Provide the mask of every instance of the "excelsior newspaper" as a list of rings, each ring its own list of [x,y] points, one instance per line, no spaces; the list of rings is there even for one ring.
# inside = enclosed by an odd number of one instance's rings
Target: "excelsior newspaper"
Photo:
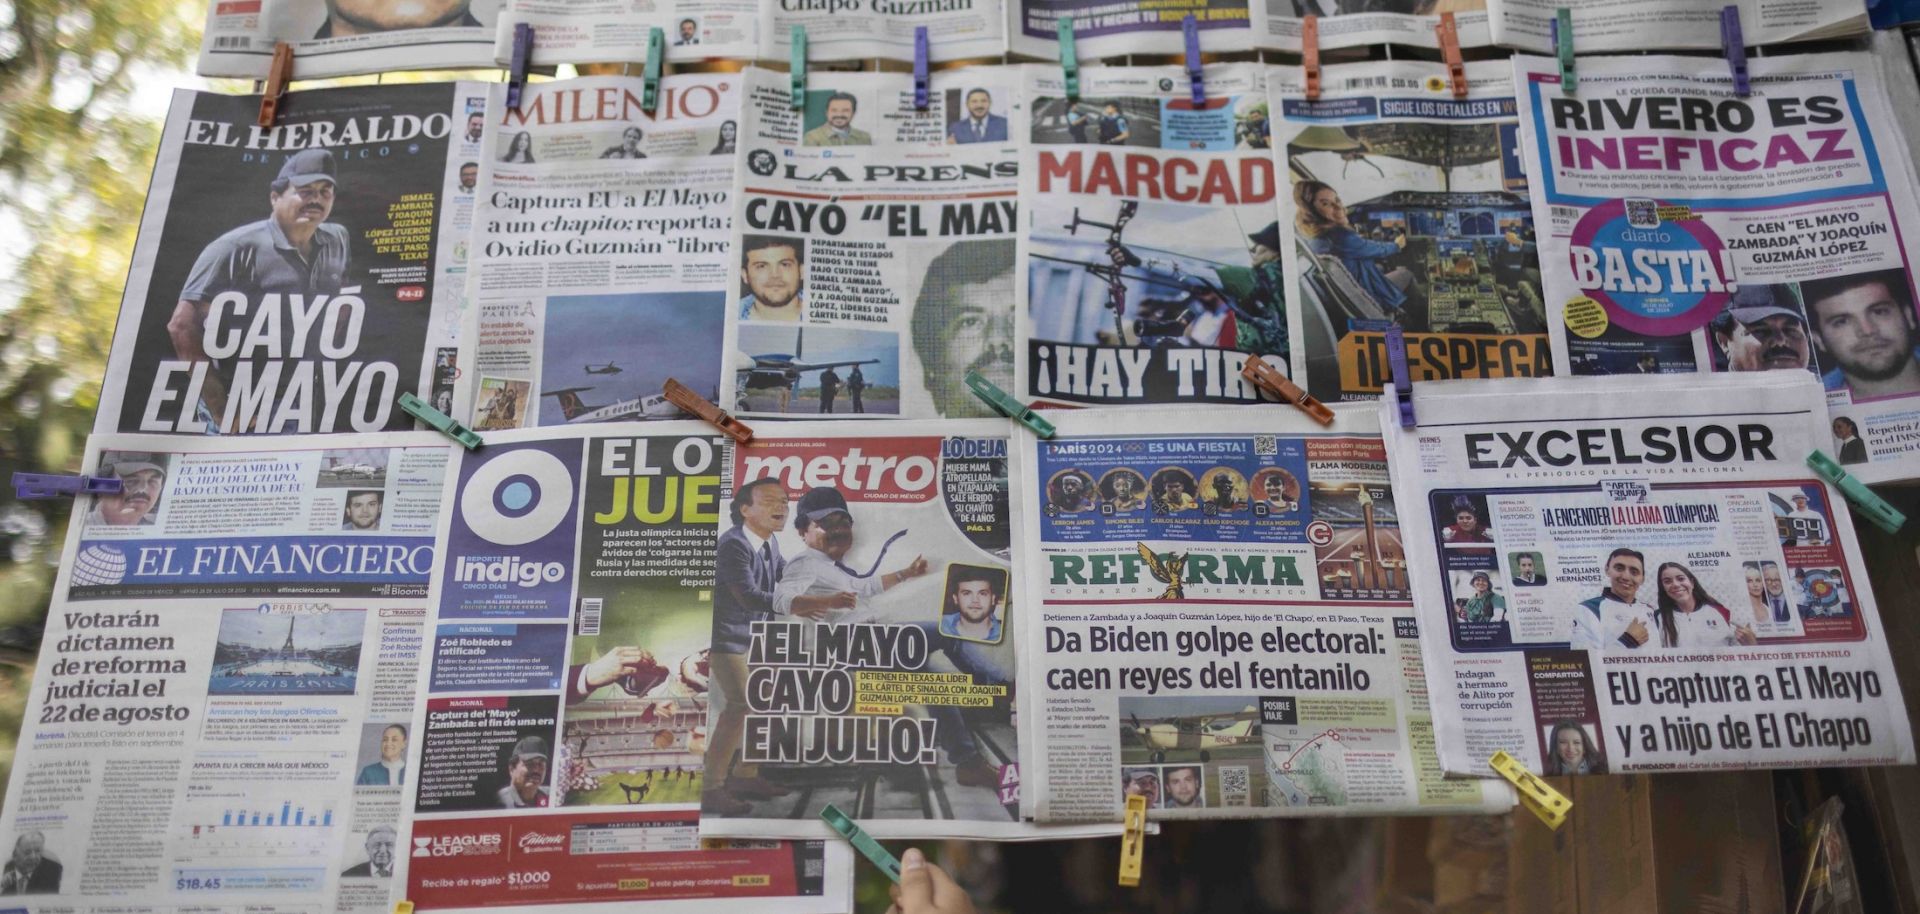
[[[1491,42],[1485,0],[1294,0],[1250,0],[1255,42],[1260,48],[1300,53],[1303,42],[1303,21],[1315,16],[1319,48],[1328,49],[1381,44],[1410,45],[1438,50],[1442,45],[1437,30],[1443,14],[1453,13],[1460,47],[1481,47]]]
[[[69,528],[0,828],[13,851],[0,876],[0,895],[32,896],[27,911],[247,909],[267,914],[322,911],[373,914],[390,910],[406,765],[434,542],[447,450],[440,436],[406,433],[277,440],[96,434],[81,465],[122,482],[121,493],[78,498]]]
[[[1382,441],[1369,410],[1347,410],[1327,429],[1283,406],[1256,411],[1226,409],[1154,411],[1151,423],[1069,411],[1054,418],[1060,434],[1050,441],[1025,437],[1020,493],[1034,507],[1023,517],[1027,612],[1019,622],[1031,648],[1026,670],[1028,803],[1039,821],[1111,821],[1121,818],[1126,797],[1143,796],[1154,819],[1496,812],[1512,806],[1512,792],[1501,783],[1443,779],[1438,763],[1397,511]],[[1153,425],[1153,434],[1128,433],[1128,425]]]
[[[455,409],[477,431],[634,419],[666,419],[683,415],[661,395],[664,381],[674,377],[704,397],[715,398],[721,383],[720,357],[731,272],[726,267],[738,112],[739,74],[695,74],[661,79],[656,112],[643,111],[643,82],[639,78],[591,77],[526,85],[517,111],[505,107],[505,85],[494,84],[481,155],[462,166],[463,193],[478,199],[469,257],[467,327],[473,370],[465,374]]]
[[[1258,402],[1263,394],[1239,375],[1247,354],[1260,355],[1287,372],[1291,354],[1268,103],[1255,66],[1234,64],[1206,67],[1207,101],[1194,105],[1180,67],[1101,67],[1081,71],[1081,95],[1068,100],[1058,68],[1025,66],[1028,118],[1015,125],[1027,142],[1021,162],[1023,214],[1020,246],[1022,338],[1020,391],[1046,405]]]
[[[482,450],[461,453],[449,470],[434,579],[424,697],[415,712],[408,822],[397,884],[419,910],[609,911],[640,906],[673,911],[736,911],[744,901],[776,914],[823,914],[848,910],[852,888],[852,853],[844,842],[701,841],[699,823],[711,664],[708,648],[715,608],[714,543],[728,493],[731,443],[705,425],[685,421],[497,432]]]
[[[915,111],[910,75],[815,73],[809,78],[803,110],[791,108],[788,74],[747,69],[729,274],[734,294],[725,305],[728,359],[719,402],[745,417],[950,418],[995,416],[963,383],[970,368],[1007,390],[1014,382],[1013,268],[1018,156],[1008,125],[1018,114],[1015,68],[960,68],[931,74],[928,111]]]
[[[166,124],[108,364],[108,376],[125,382],[104,387],[94,431],[230,434],[396,431],[412,428],[413,419],[394,405],[399,393],[414,393],[430,403],[450,403],[460,368],[459,309],[472,204],[458,165],[478,153],[487,90],[476,82],[315,89],[288,95],[274,128],[257,127],[258,98],[178,90]]]
[[[1550,775],[1903,764],[1915,759],[1908,721],[1845,500],[1806,466],[1806,454],[1824,443],[1825,409],[1818,383],[1795,372],[1751,376],[1469,381],[1414,386],[1419,427],[1401,430],[1391,396],[1380,404],[1400,507],[1443,768],[1450,774],[1491,776],[1488,757],[1502,749],[1536,772]]]
[[[494,21],[503,0],[428,0],[407,3],[355,0],[209,0],[197,72],[206,77],[266,78],[277,43],[290,43],[295,53],[295,70],[301,79],[372,73],[402,68],[407,70],[493,66]]]
[[[1256,46],[1249,0],[1071,0],[1005,0],[1010,54],[1057,61],[1059,55],[1058,24],[1063,18],[1072,21],[1077,55],[1083,60],[1142,54],[1178,54],[1184,51],[1183,19],[1190,14],[1196,18],[1202,52],[1211,54],[1250,51]],[[1183,96],[1188,85],[1183,69],[1178,77]],[[1210,76],[1207,81],[1209,95],[1214,91]]]
[[[1541,260],[1557,374],[1579,374],[1782,370],[1819,376],[1829,394],[1831,436],[1821,444],[1867,482],[1920,477],[1920,339],[1911,264],[1919,252],[1908,219],[1918,211],[1910,169],[1877,151],[1900,140],[1872,55],[1852,53],[1759,58],[1752,61],[1753,97],[1735,97],[1724,61],[1658,56],[1582,61],[1578,96],[1562,95],[1554,60],[1514,57],[1528,173],[1537,177],[1532,209],[1544,236]]]
[[[998,58],[1006,52],[1004,0],[774,0],[760,4],[760,58],[784,60],[790,56],[792,28],[799,26],[806,28],[809,59],[834,60],[877,58],[914,61],[916,28],[925,27],[928,32],[928,60],[936,62],[976,58]]]
[[[1307,102],[1298,66],[1268,69],[1269,95],[1280,107],[1274,156],[1291,181],[1290,199],[1282,204],[1282,240],[1291,298],[1295,366],[1303,366],[1307,389],[1324,401],[1371,399],[1393,382],[1384,334],[1396,324],[1405,334],[1407,361],[1414,380],[1548,375],[1553,373],[1533,216],[1519,141],[1510,67],[1504,60],[1468,63],[1469,99],[1453,99],[1445,66],[1415,62],[1384,62],[1325,67],[1320,101]]]
[[[500,7],[491,60],[503,66],[511,62],[516,25],[527,24],[535,31],[529,61],[534,66],[588,63],[645,62],[651,29],[662,28],[668,62],[688,62],[708,58],[751,58],[756,56],[756,3],[751,0],[498,0]]]
[[[1690,0],[1610,0],[1604,3],[1568,4],[1551,0],[1485,0],[1494,44],[1539,53],[1553,53],[1551,26],[1560,7],[1571,10],[1575,46],[1579,54],[1676,49],[1721,49],[1720,16],[1725,5],[1739,8],[1743,39],[1748,46],[1830,39],[1865,34],[1871,28],[1864,4],[1814,2],[1808,3],[1772,3],[1765,0],[1739,0],[1733,3],[1703,3]],[[1587,59],[1580,60],[1580,79],[1585,80]]]

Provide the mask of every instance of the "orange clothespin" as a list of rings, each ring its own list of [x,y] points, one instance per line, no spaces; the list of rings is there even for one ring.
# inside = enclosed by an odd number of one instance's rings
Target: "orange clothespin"
[[[277,120],[279,104],[292,78],[294,54],[291,43],[279,42],[276,46],[265,83],[258,116],[258,126],[265,128],[271,128]]]
[[[1318,17],[1310,15],[1304,18],[1302,24],[1302,63],[1305,80],[1305,96],[1308,101],[1317,101],[1320,97],[1322,89],[1320,56],[1318,42]]]
[[[1452,92],[1455,98],[1462,99],[1467,98],[1468,92],[1464,61],[1460,47],[1455,15],[1451,12],[1443,12],[1436,27],[1443,58],[1448,69]]]
[[[1323,425],[1331,425],[1335,420],[1335,413],[1320,401],[1310,395],[1259,356],[1249,355],[1243,366],[1242,375],[1245,380],[1295,406]]]
[[[717,427],[739,444],[744,445],[750,443],[753,437],[753,430],[719,407],[697,394],[675,379],[670,378],[665,382],[663,393],[668,401]]]

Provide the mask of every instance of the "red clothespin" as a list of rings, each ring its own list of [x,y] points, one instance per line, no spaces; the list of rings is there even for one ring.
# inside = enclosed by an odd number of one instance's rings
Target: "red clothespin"
[[[1460,47],[1456,21],[1453,12],[1443,12],[1436,27],[1444,61],[1449,71],[1452,93],[1457,100],[1467,98],[1468,92],[1464,61]]]
[[[1333,411],[1294,383],[1278,370],[1258,356],[1249,354],[1243,366],[1242,375],[1245,380],[1295,406],[1323,425],[1331,425],[1336,420]]]
[[[265,83],[258,116],[258,126],[270,129],[277,121],[279,104],[292,78],[294,55],[291,43],[282,42],[276,44],[269,71]]]
[[[700,396],[675,379],[670,378],[664,383],[663,393],[668,401],[701,419],[714,425],[741,445],[749,444],[753,437],[753,430],[711,402]]]
[[[1322,87],[1317,16],[1310,15],[1305,17],[1302,23],[1302,63],[1305,79],[1305,96],[1308,101],[1316,101],[1320,98]]]

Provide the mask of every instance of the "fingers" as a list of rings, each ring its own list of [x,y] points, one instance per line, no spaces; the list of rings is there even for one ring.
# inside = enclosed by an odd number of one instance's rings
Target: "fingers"
[[[903,854],[901,879],[898,888],[898,903],[902,911],[919,912],[933,910],[935,902],[935,883],[933,874],[939,870],[929,866],[918,848],[910,848]]]
[[[925,869],[933,876],[934,902],[938,910],[944,914],[959,914],[972,911],[971,900],[967,893],[941,867],[929,866]]]

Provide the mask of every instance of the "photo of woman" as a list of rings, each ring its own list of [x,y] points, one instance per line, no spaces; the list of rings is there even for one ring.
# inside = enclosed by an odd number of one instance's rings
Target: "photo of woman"
[[[1483,571],[1474,573],[1470,581],[1473,593],[1466,599],[1465,614],[1465,621],[1472,623],[1499,622],[1506,621],[1506,606],[1503,597],[1492,590],[1491,575]]]
[[[513,136],[508,150],[500,161],[509,163],[534,163],[531,134],[526,131],[520,131]]]
[[[1400,254],[1408,244],[1404,231],[1389,241],[1368,239],[1355,231],[1337,191],[1323,181],[1303,180],[1294,185],[1297,230],[1302,240],[1316,253],[1335,258],[1389,316],[1397,321],[1407,301],[1406,290],[1415,282],[1412,270],[1398,266],[1389,272],[1381,270],[1379,261]]]
[[[736,151],[737,125],[734,120],[727,120],[722,122],[719,128],[719,140],[715,147],[710,151],[709,155],[732,154]]]
[[[1562,720],[1553,723],[1547,744],[1547,756],[1543,771],[1546,776],[1602,774],[1607,772],[1604,757],[1592,741],[1584,727],[1578,721]]]
[[[1693,649],[1758,644],[1753,629],[1753,617],[1743,610],[1737,620],[1733,612],[1710,596],[1690,569],[1678,563],[1668,562],[1660,565],[1657,570],[1658,596],[1650,627],[1654,630],[1662,647]]]

